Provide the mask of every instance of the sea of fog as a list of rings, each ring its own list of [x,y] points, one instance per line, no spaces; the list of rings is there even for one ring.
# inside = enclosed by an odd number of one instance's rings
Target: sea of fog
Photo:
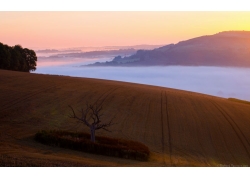
[[[250,101],[250,68],[207,67],[203,66],[194,67],[186,66],[176,66],[132,67],[83,67],[80,65],[85,65],[92,62],[92,63],[97,61],[102,62],[110,59],[98,59],[54,59],[38,60],[37,70],[32,73],[45,74],[64,75],[68,76],[83,77],[103,79],[113,80],[160,86],[191,91],[227,98],[231,97]]]

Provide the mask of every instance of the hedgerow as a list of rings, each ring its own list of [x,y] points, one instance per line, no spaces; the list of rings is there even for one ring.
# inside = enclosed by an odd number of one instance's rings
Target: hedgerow
[[[147,161],[149,157],[150,152],[147,146],[141,143],[134,141],[122,139],[118,139],[98,136],[96,138],[96,143],[90,141],[89,134],[85,133],[76,133],[65,131],[61,131],[57,130],[47,131],[43,130],[35,134],[35,140],[44,144],[52,146],[56,146],[80,151],[102,155],[118,157],[122,158],[138,160],[143,161]]]

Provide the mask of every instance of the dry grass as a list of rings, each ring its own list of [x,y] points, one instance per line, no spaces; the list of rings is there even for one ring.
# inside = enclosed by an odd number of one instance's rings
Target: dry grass
[[[111,81],[60,76],[53,76],[33,74],[0,70],[0,154],[1,166],[217,166],[230,164],[242,166],[250,165],[250,105],[231,101],[226,99],[214,97],[196,93],[166,88]],[[117,124],[110,128],[112,134],[105,131],[96,131],[97,135],[131,140],[140,142],[148,146],[152,154],[148,162],[141,162],[85,153],[43,145],[33,140],[35,133],[43,129],[54,129],[89,133],[88,129],[77,121],[68,118],[70,111],[68,104],[81,109],[87,101],[93,103],[104,99],[104,121],[114,117]]]

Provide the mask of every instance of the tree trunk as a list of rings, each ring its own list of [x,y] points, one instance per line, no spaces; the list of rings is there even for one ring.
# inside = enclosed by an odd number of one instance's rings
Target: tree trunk
[[[95,127],[92,126],[91,129],[91,141],[94,142],[95,142]]]

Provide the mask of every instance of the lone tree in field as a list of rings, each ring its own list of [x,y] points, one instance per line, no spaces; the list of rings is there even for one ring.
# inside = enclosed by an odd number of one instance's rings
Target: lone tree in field
[[[95,142],[95,131],[101,129],[111,132],[111,131],[107,129],[109,127],[113,125],[112,120],[107,123],[101,123],[101,117],[104,115],[101,113],[102,109],[102,105],[96,105],[98,104],[92,105],[86,104],[86,108],[84,110],[82,107],[81,112],[81,116],[77,116],[74,110],[71,106],[69,106],[71,109],[73,114],[68,117],[73,118],[81,121],[87,126],[90,128],[91,137],[91,141],[94,142]]]

